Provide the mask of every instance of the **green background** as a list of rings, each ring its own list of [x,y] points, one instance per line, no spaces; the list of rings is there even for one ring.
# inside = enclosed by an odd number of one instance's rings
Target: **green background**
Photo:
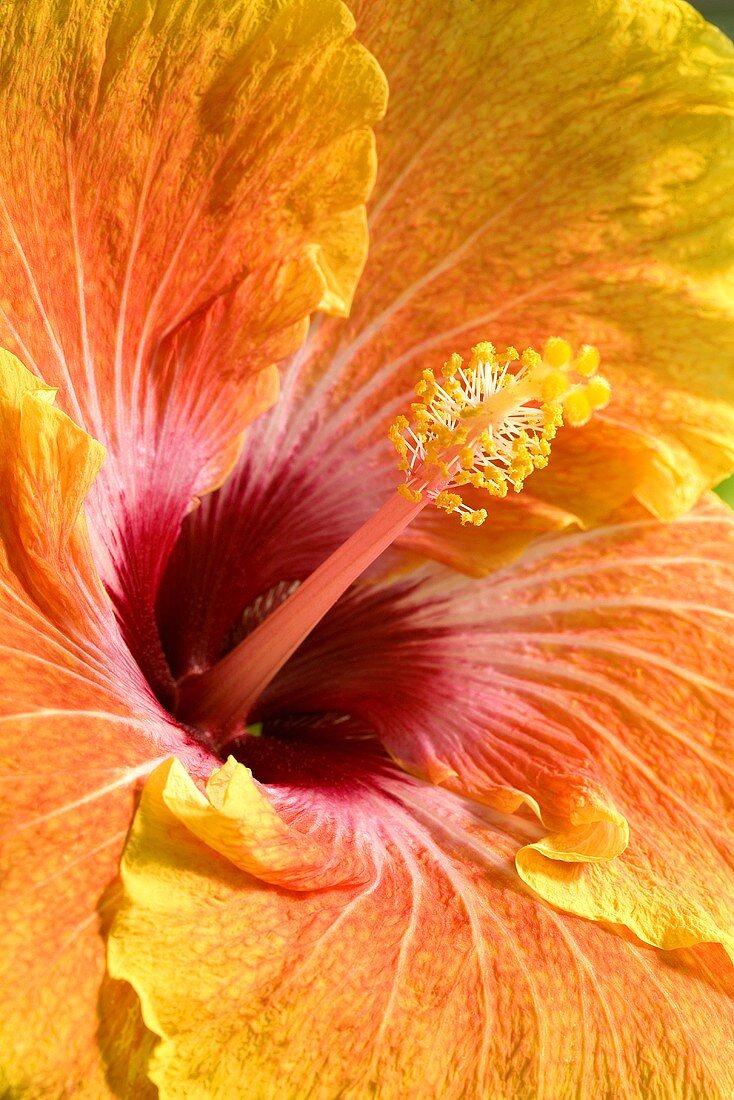
[[[734,38],[734,0],[699,0],[694,6],[704,14],[709,21],[718,25],[730,36]]]

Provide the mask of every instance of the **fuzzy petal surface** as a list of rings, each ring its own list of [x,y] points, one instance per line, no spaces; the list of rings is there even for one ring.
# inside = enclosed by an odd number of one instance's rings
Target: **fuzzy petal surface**
[[[256,1100],[347,1097],[497,1098],[502,1100],[618,1096],[656,1100],[724,1099],[734,1083],[726,1048],[734,1021],[731,978],[714,948],[664,953],[588,922],[559,913],[531,894],[515,877],[511,855],[529,822],[487,812],[407,778],[383,778],[382,786],[344,803],[324,795],[264,787],[274,809],[312,839],[324,834],[336,817],[341,827],[337,847],[361,846],[369,856],[367,880],[307,892],[284,890],[247,873],[189,829],[170,801],[172,787],[180,794],[186,772],[169,761],[149,777],[121,865],[125,896],[110,936],[110,969],[139,992],[144,1019],[161,1038],[149,1068],[163,1100],[215,1100],[243,1094]],[[191,800],[200,794],[189,779]]]

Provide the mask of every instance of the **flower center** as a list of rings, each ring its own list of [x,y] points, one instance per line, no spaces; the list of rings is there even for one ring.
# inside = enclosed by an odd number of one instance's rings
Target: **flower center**
[[[221,732],[220,743],[244,731],[246,720],[259,696],[293,653],[354,581],[382,554],[429,503],[459,517],[461,522],[478,526],[487,519],[487,508],[467,505],[459,490],[466,486],[485,491],[490,499],[505,496],[510,485],[518,492],[531,472],[547,464],[552,440],[561,424],[580,426],[609,401],[610,387],[597,373],[599,355],[595,348],[583,346],[575,358],[566,340],[550,339],[542,356],[529,347],[521,354],[511,347],[499,356],[489,342],[476,345],[467,364],[456,353],[445,363],[439,379],[426,370],[415,388],[419,401],[412,404],[410,415],[399,416],[388,432],[405,478],[393,495],[254,630],[211,668],[188,677],[180,686],[177,714],[187,724]]]

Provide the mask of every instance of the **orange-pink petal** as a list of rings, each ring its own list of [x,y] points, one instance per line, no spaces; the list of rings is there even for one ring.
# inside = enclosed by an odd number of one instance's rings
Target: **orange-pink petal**
[[[0,101],[0,346],[9,347],[46,382],[59,388],[59,406],[108,449],[108,462],[89,500],[97,555],[106,582],[126,609],[128,638],[147,660],[150,679],[165,680],[164,664],[156,650],[152,607],[158,578],[185,512],[223,479],[236,458],[244,429],[278,393],[274,363],[300,346],[312,311],[346,314],[367,250],[364,204],[376,172],[371,125],[385,108],[385,81],[373,58],[351,38],[355,22],[340,0],[271,0],[264,4],[201,4],[180,0],[162,5],[100,5],[92,0],[35,0],[5,7],[0,20],[4,71]]]
[[[383,585],[367,581],[342,599],[270,685],[251,717],[268,722],[280,715],[325,712],[350,715],[375,732],[394,760],[410,773],[502,811],[533,815],[546,829],[541,843],[518,854],[518,871],[532,887],[556,905],[590,918],[628,926],[640,938],[665,948],[712,940],[734,951],[734,881],[731,779],[734,766],[734,645],[734,516],[715,498],[681,520],[665,526],[643,514],[591,532],[548,539],[514,565],[478,583],[438,571]]]
[[[103,457],[103,449],[52,403],[54,394],[7,352],[0,354],[0,824],[1,831],[0,1044],[3,1088],[13,1095],[30,1090],[36,1095],[108,1095],[104,1064],[99,1051],[97,1001],[105,968],[102,928],[108,924],[119,894],[114,882],[139,783],[162,756],[177,748],[194,768],[202,756],[158,707],[122,640],[112,610],[92,563],[82,502]],[[109,1019],[120,1021],[120,1012],[112,1008]]]

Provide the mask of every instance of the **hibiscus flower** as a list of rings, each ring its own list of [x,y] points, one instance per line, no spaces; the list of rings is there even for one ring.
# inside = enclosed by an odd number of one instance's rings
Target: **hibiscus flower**
[[[734,49],[677,0],[628,0],[357,3],[352,17],[338,0],[17,1],[3,7],[0,196],[0,674],[3,846],[2,1086],[8,1096],[509,1098],[730,1097],[734,1086],[734,878],[732,871],[734,520],[706,491],[734,468],[732,165]]]

